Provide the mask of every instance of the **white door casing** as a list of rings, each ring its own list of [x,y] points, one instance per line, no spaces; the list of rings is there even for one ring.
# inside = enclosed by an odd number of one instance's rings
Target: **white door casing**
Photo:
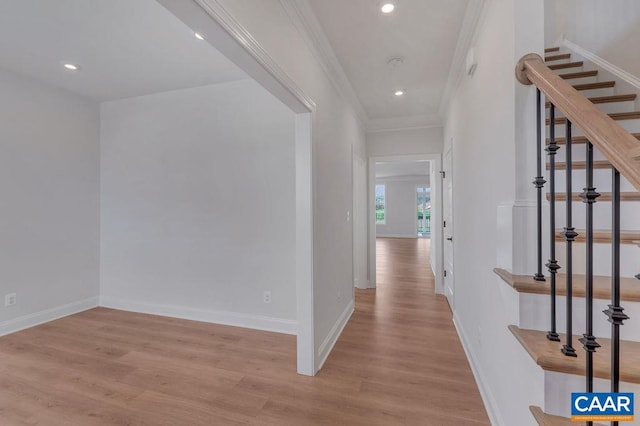
[[[442,222],[444,240],[443,261],[443,267],[445,294],[452,310],[454,310],[454,257],[453,198],[453,184],[452,161],[452,149],[449,147],[443,158],[443,171],[442,175],[443,185],[443,224]]]

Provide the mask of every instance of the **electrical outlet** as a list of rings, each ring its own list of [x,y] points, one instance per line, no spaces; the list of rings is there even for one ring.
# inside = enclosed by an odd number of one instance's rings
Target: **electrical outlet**
[[[270,304],[271,302],[271,292],[269,291],[265,291],[263,295],[263,302],[266,304]]]
[[[17,298],[16,293],[5,294],[5,307],[15,305],[17,302]]]

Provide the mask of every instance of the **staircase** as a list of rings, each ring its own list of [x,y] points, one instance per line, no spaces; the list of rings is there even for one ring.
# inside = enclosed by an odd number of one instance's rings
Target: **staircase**
[[[566,137],[567,118],[555,107],[552,115],[550,102],[546,102],[546,145],[549,146],[552,129],[558,150],[552,167],[549,155],[543,154],[547,161],[544,189],[547,201],[551,199],[550,184],[555,179],[555,234],[556,260],[561,268],[556,276],[555,291],[557,326],[560,341],[548,340],[547,333],[550,329],[552,306],[549,301],[552,293],[551,282],[548,271],[544,267],[545,281],[529,276],[516,275],[498,268],[494,272],[517,293],[519,302],[519,323],[508,328],[543,373],[545,394],[543,407],[531,407],[532,418],[540,425],[577,425],[570,420],[570,392],[585,392],[585,350],[578,340],[587,329],[587,311],[591,305],[587,302],[587,266],[591,263],[593,272],[591,296],[593,300],[593,335],[600,346],[593,354],[593,386],[595,392],[611,392],[611,325],[603,312],[612,302],[612,276],[616,263],[612,262],[613,171],[611,162],[595,147],[593,151],[592,166],[588,168],[587,139],[577,126],[572,127],[571,162],[567,162]],[[620,328],[619,392],[635,392],[636,406],[640,405],[640,191],[622,175],[620,183],[620,222],[621,226],[619,250],[620,304],[629,317]],[[545,50],[545,65],[640,141],[640,103],[637,94],[589,63],[555,47]],[[589,225],[586,204],[582,198],[589,174],[593,177],[593,185],[599,194],[592,211],[593,231],[593,245],[588,245],[586,229]],[[567,344],[565,318],[571,309],[573,343],[577,357],[564,355],[560,349]],[[567,210],[578,235],[571,243],[562,232],[568,221]],[[543,217],[543,235],[551,235],[549,206],[548,202]],[[549,260],[549,247],[543,247],[543,264]],[[571,177],[571,191],[566,191],[567,167]],[[567,266],[571,268],[571,286],[567,286]],[[567,256],[567,243],[572,248],[571,264]],[[567,293],[573,302],[570,307],[566,305]],[[634,424],[640,424],[640,410],[635,419]],[[556,171],[552,180],[551,168]]]

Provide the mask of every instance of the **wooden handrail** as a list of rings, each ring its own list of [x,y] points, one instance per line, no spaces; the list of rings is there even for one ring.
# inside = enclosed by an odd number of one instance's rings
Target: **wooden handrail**
[[[521,58],[516,66],[516,77],[519,82],[525,85],[533,84],[576,126],[581,129],[585,136],[636,189],[640,192],[640,141],[633,136],[612,119],[599,109],[583,95],[545,65],[543,58],[537,54],[527,54]]]

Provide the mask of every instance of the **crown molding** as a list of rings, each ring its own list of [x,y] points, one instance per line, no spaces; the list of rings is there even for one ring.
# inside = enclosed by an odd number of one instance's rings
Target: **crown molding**
[[[408,116],[388,118],[379,118],[367,120],[366,133],[374,133],[392,131],[431,128],[438,127],[442,127],[442,117],[438,114],[434,114],[432,115],[426,115]]]
[[[195,4],[207,13],[222,29],[236,43],[242,46],[250,57],[260,66],[292,96],[308,112],[312,112],[316,109],[316,105],[313,99],[307,95],[283,69],[278,64],[249,32],[222,6],[218,0],[193,0]],[[176,15],[175,5],[171,0],[157,0],[166,8]],[[187,3],[176,3],[184,8]]]
[[[482,25],[483,19],[486,14],[487,7],[491,0],[470,0],[467,7],[451,64],[448,77],[440,104],[439,111],[440,116],[445,116],[450,103],[461,82],[464,75],[466,56],[469,50],[473,45],[477,38],[479,29]]]
[[[323,70],[336,89],[353,108],[358,117],[365,127],[369,120],[367,115],[332,47],[308,0],[279,0],[282,6],[298,31],[320,64]]]

